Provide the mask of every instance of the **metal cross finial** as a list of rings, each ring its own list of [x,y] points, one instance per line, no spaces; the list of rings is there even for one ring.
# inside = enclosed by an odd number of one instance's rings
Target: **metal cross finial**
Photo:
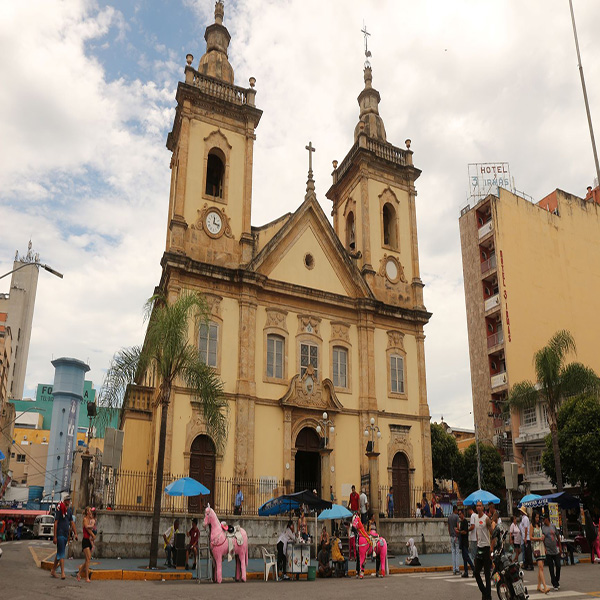
[[[365,56],[367,59],[371,57],[371,53],[368,49],[368,37],[371,35],[367,30],[366,26],[363,21],[363,29],[360,31],[362,32],[364,36],[365,48]]]
[[[309,152],[309,175],[312,176],[312,154],[317,150],[312,146],[312,142],[309,141],[309,144],[305,147]]]

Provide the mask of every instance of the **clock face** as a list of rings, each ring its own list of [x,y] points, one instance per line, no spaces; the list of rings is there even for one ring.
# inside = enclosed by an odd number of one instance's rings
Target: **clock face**
[[[215,211],[209,211],[206,216],[205,222],[207,231],[213,235],[217,235],[220,233],[223,224],[221,215]]]
[[[397,280],[398,276],[398,268],[395,262],[395,261],[391,260],[391,259],[386,262],[385,270],[386,268],[386,274],[389,280],[393,281]]]

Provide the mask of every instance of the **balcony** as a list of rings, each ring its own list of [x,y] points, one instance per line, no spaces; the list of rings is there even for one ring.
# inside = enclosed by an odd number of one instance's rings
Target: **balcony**
[[[125,405],[127,410],[131,410],[145,412],[151,412],[153,405],[153,398],[156,390],[152,387],[133,385],[129,385],[126,392],[126,396]]]
[[[481,265],[481,273],[483,274],[492,269],[496,268],[497,264],[496,256],[494,253],[489,259],[482,262]]]
[[[504,342],[504,335],[502,330],[499,330],[498,332],[491,335],[487,337],[487,348],[489,349],[497,345],[505,343]]]
[[[506,371],[503,371],[492,376],[491,379],[491,388],[494,389],[503,386],[507,384],[507,378]]]
[[[485,300],[484,309],[486,312],[500,306],[500,297],[499,293],[490,297]]]
[[[491,220],[482,225],[478,230],[478,236],[479,240],[480,240],[489,233],[493,231],[493,221]]]

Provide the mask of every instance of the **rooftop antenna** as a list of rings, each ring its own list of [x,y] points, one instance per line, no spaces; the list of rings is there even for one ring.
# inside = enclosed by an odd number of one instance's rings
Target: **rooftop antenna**
[[[371,34],[367,31],[367,28],[363,20],[363,29],[360,31],[363,33],[364,37],[365,51],[364,50],[365,56],[365,68],[370,67],[370,64],[369,59],[372,55],[370,51],[368,49],[368,38]]]

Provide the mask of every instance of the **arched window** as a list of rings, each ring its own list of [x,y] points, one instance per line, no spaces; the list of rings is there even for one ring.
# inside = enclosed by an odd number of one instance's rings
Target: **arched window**
[[[225,169],[223,160],[216,149],[214,149],[209,152],[207,161],[206,184],[206,195],[223,198],[223,185]]]
[[[351,210],[346,217],[346,247],[353,252],[356,248],[355,233],[355,221],[354,214]]]
[[[393,248],[397,248],[397,233],[396,212],[394,207],[389,202],[383,205],[383,241],[384,245],[389,246]]]

